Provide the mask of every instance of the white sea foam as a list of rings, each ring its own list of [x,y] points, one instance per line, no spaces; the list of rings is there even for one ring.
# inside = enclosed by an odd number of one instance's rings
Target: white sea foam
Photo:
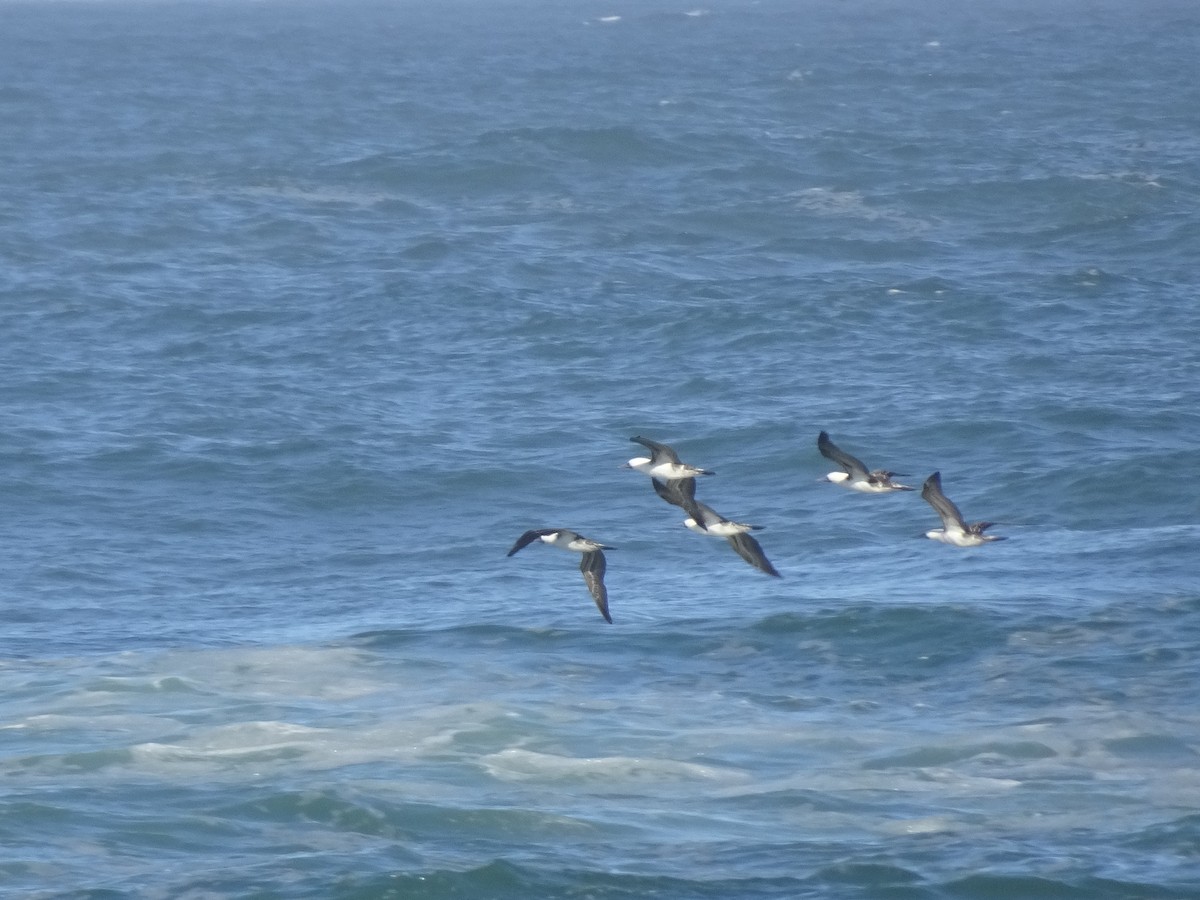
[[[889,833],[907,835],[923,835],[951,833],[962,828],[961,823],[948,816],[930,816],[914,819],[904,819],[888,821],[880,825],[880,830]]]
[[[735,769],[677,761],[670,759],[620,756],[576,757],[530,751],[518,748],[510,748],[482,757],[480,761],[491,776],[504,780],[553,780],[577,781],[601,779],[613,784],[624,782],[664,782],[686,780],[725,783],[745,780],[746,773]]]
[[[821,187],[805,188],[791,195],[797,208],[822,216],[847,218],[868,222],[878,222],[900,227],[908,234],[917,234],[927,231],[931,225],[897,208],[879,204],[868,199],[864,192],[841,190]]]

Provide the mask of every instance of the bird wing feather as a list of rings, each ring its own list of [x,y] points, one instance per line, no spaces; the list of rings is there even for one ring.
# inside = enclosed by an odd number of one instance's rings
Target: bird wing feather
[[[612,620],[609,612],[607,591],[603,580],[606,569],[606,559],[602,551],[588,551],[582,555],[580,567],[585,582],[599,611],[607,622],[611,624]]]
[[[818,448],[821,454],[834,462],[849,474],[857,479],[866,478],[869,474],[865,464],[860,460],[842,450],[832,442],[827,432],[821,431],[818,438]]]
[[[652,451],[652,462],[657,465],[664,460],[676,464],[680,464],[680,458],[674,449],[667,445],[639,436],[634,436],[629,440],[640,444]]]
[[[756,568],[772,576],[781,577],[779,573],[765,556],[758,541],[747,533],[740,533],[728,537],[727,540],[740,557]]]
[[[552,530],[542,529],[533,529],[525,532],[519,537],[513,547],[506,555],[510,557],[534,541],[544,535],[552,533]]]
[[[945,528],[956,528],[964,531],[968,531],[959,508],[944,494],[941,485],[940,472],[934,472],[924,483],[921,494],[922,498],[930,504],[941,519]]]

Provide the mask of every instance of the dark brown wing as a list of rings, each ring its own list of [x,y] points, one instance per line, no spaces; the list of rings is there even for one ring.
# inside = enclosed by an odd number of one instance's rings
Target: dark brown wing
[[[652,478],[652,483],[656,492],[662,499],[671,504],[682,508],[702,529],[707,530],[706,520],[701,505],[695,500],[696,478],[672,479],[665,482]]]
[[[938,514],[946,528],[956,527],[964,531],[968,530],[961,513],[955,504],[946,497],[941,486],[940,472],[935,471],[924,483],[921,494],[922,498],[928,502]]]
[[[823,431],[819,435],[817,445],[821,454],[834,462],[846,472],[857,479],[868,478],[868,471],[864,463],[855,457],[843,451],[832,442],[827,432]]]
[[[729,536],[727,540],[736,552],[747,562],[756,568],[770,575],[777,577],[782,577],[765,556],[760,545],[756,539],[748,534],[743,533]]]
[[[512,548],[506,555],[510,557],[529,544],[543,536],[553,533],[553,529],[536,529],[524,532],[518,539]]]
[[[584,553],[581,560],[580,568],[587,586],[598,609],[606,621],[611,624],[612,620],[609,612],[607,591],[603,580],[606,569],[606,559],[602,551],[597,550]]]
[[[696,486],[694,478],[678,479],[672,479],[665,482],[652,477],[652,483],[655,491],[662,499],[671,504],[686,509],[688,504],[694,502]]]
[[[660,463],[665,460],[676,464],[680,464],[680,458],[674,449],[667,445],[639,436],[630,437],[630,441],[638,443],[644,446],[652,452],[652,461],[656,464]]]

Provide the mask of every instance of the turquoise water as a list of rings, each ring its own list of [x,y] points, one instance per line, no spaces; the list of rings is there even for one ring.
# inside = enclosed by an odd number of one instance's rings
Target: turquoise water
[[[0,894],[23,897],[494,898],[1190,898],[1200,895],[1200,720],[1193,690],[1200,658],[1199,499],[1193,485],[1199,422],[1200,87],[1193,75],[1198,12],[1191,3],[942,4],[731,2],[697,7],[636,4],[161,2],[0,2],[0,491],[0,611]],[[756,536],[783,578],[762,576],[719,541],[690,533],[627,462],[635,433],[673,444],[685,460],[714,470],[697,495],[725,515],[765,526]],[[917,484],[935,470],[969,519],[991,519],[1006,542],[963,551],[920,538],[938,521],[917,493],[865,497],[826,483],[815,437],[824,428],[844,448]],[[538,545],[504,556],[525,529],[568,527],[607,543],[611,627],[595,612],[572,555]]]

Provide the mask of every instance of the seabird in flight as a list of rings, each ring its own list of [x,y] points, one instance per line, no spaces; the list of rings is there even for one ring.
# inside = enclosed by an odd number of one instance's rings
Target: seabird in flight
[[[829,473],[825,477],[828,481],[865,493],[882,493],[894,491],[909,491],[913,488],[891,481],[892,477],[898,473],[882,470],[868,471],[864,463],[855,457],[843,451],[833,443],[826,431],[821,431],[818,438],[817,445],[821,454],[841,467],[843,471]]]
[[[985,530],[995,523],[987,522],[966,523],[957,506],[944,495],[941,485],[940,472],[934,472],[924,483],[921,495],[933,508],[942,520],[943,528],[929,530],[924,534],[927,538],[960,547],[978,546],[984,543],[1007,539],[1002,536],[984,534]]]
[[[651,457],[636,457],[629,460],[625,467],[641,472],[656,480],[661,479],[678,498],[678,502],[667,500],[680,506],[697,522],[703,523],[704,515],[694,499],[694,479],[699,476],[715,474],[711,471],[682,463],[676,451],[671,447],[640,436],[629,439],[646,447],[651,451]],[[682,490],[684,485],[690,486],[689,490]]]
[[[525,531],[506,555],[510,557],[529,544],[538,541],[582,554],[580,568],[585,582],[598,609],[606,621],[611,624],[612,619],[609,613],[607,591],[603,581],[606,568],[606,559],[602,550],[612,548],[584,537],[575,532],[564,529],[537,529]]]
[[[715,474],[713,472],[683,463],[674,449],[667,445],[636,435],[629,440],[647,447],[651,452],[651,457],[636,457],[628,461],[627,466],[652,477],[668,480],[690,479],[698,476]]]
[[[701,517],[698,521],[693,513],[682,523],[692,531],[717,537],[725,537],[735,552],[751,565],[772,576],[782,577],[766,557],[758,541],[748,533],[752,530],[761,530],[761,526],[737,522],[727,519],[705,504],[694,501],[695,479],[689,479],[665,483],[657,479],[651,479],[655,490],[667,502],[685,509],[684,500],[696,507]]]

